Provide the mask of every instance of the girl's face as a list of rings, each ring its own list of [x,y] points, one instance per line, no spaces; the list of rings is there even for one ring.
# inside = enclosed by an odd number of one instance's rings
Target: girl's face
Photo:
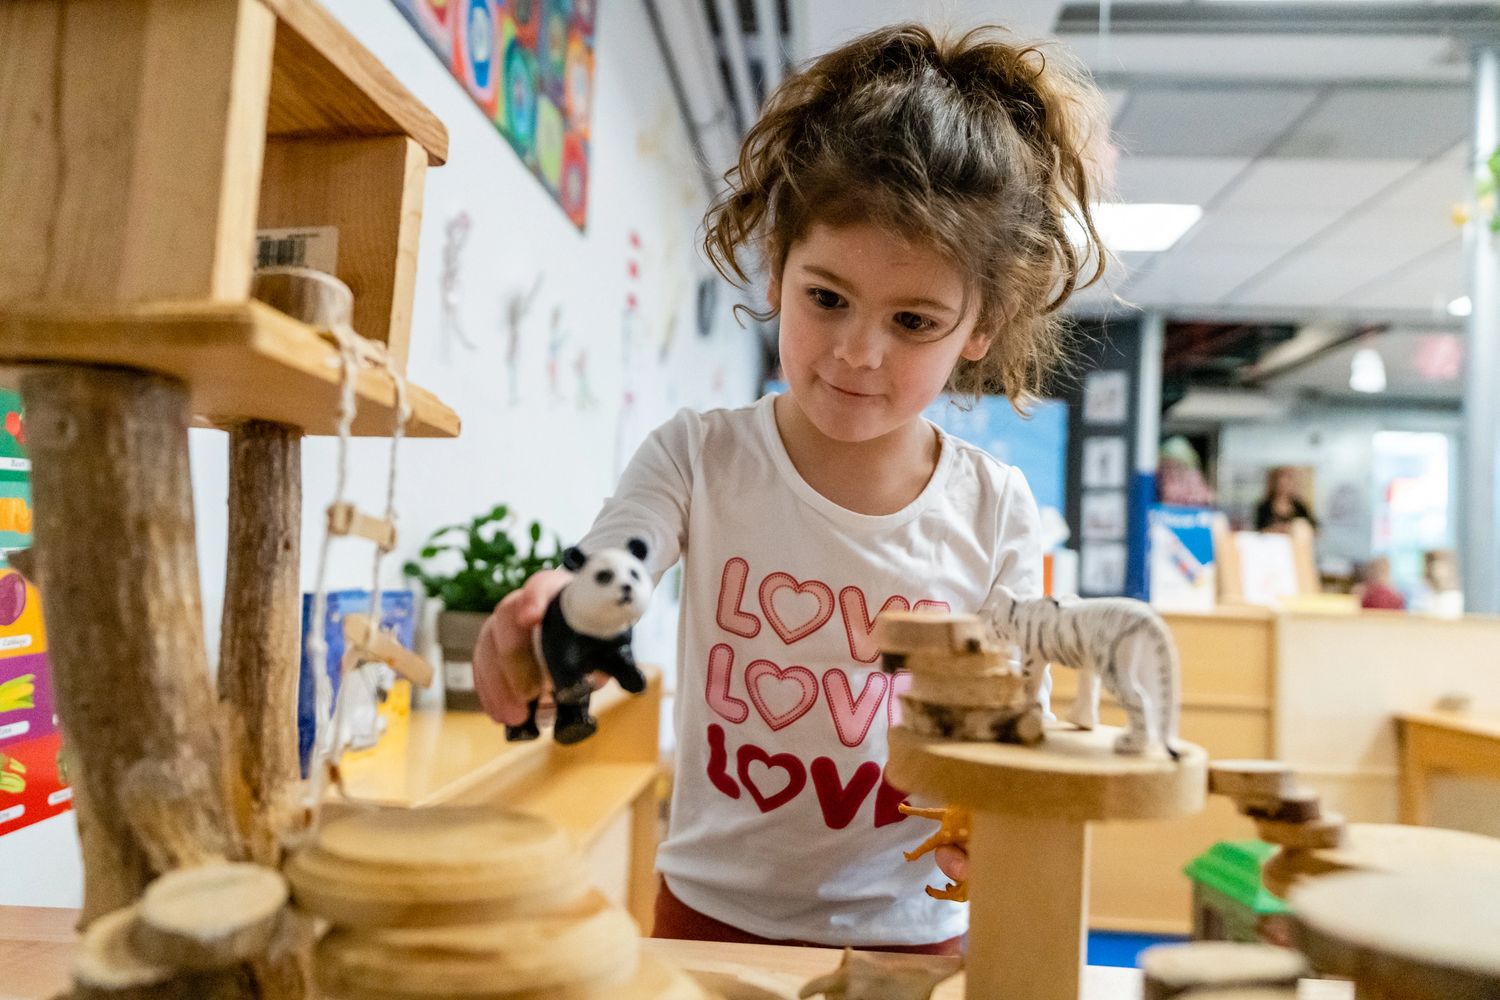
[[[963,311],[965,288],[963,274],[928,247],[907,242],[878,227],[862,223],[835,227],[819,223],[789,249],[781,275],[770,283],[769,301],[780,309],[780,358],[793,400],[818,430],[831,439],[853,443],[881,438],[913,421],[942,391],[960,358],[976,361],[984,356],[990,340],[974,331],[978,303]]]

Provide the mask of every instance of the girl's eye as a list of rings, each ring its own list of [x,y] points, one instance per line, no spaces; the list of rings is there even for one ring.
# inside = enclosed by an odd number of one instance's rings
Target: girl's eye
[[[896,315],[895,319],[898,325],[909,332],[918,333],[926,332],[936,325],[930,320],[918,314],[910,312],[901,312]]]
[[[843,298],[836,293],[824,288],[813,287],[808,290],[808,295],[819,308],[829,310],[837,308],[843,304]]]

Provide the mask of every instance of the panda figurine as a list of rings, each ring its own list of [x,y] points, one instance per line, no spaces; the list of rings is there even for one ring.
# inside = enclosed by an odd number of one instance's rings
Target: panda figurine
[[[652,580],[643,562],[648,550],[643,540],[632,538],[623,549],[602,549],[588,555],[575,546],[564,551],[563,566],[575,574],[551,601],[533,635],[534,651],[551,678],[556,712],[554,739],[563,744],[575,744],[594,734],[598,722],[587,711],[593,689],[588,674],[599,670],[616,679],[624,690],[636,695],[645,689],[646,679],[636,664],[631,646],[633,627],[643,614],[653,591]],[[505,727],[507,741],[535,740],[540,734],[536,719],[539,699],[532,699],[525,724]]]

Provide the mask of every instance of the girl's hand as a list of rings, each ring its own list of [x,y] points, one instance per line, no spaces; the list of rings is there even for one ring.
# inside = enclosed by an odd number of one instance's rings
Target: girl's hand
[[[969,876],[969,857],[966,850],[955,845],[945,845],[937,848],[935,852],[935,860],[938,867],[949,880],[956,884],[965,882]]]
[[[536,659],[532,643],[533,630],[540,622],[550,602],[574,574],[564,569],[548,569],[533,574],[522,587],[504,597],[483,626],[473,654],[473,666],[475,687],[484,711],[497,722],[513,726],[522,725],[528,718],[530,701],[541,696],[546,689],[546,672]]]

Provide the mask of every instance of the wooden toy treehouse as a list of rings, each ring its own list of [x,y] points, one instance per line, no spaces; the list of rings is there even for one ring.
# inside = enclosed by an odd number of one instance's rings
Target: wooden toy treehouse
[[[0,228],[12,247],[0,257],[0,374],[21,388],[27,405],[37,513],[33,549],[17,562],[43,591],[59,717],[71,759],[85,870],[84,925],[133,904],[156,876],[216,859],[274,867],[300,812],[295,709],[299,640],[300,439],[305,435],[454,436],[460,424],[452,409],[404,380],[425,172],[446,159],[447,131],[313,0],[0,0]],[[228,563],[217,691],[211,689],[203,632],[186,437],[190,423],[227,430],[231,460]],[[312,230],[337,247],[322,269],[332,272],[300,318],[251,297],[258,229]],[[305,996],[298,962],[264,962],[221,996]],[[329,530],[392,543],[391,520],[347,507]]]

